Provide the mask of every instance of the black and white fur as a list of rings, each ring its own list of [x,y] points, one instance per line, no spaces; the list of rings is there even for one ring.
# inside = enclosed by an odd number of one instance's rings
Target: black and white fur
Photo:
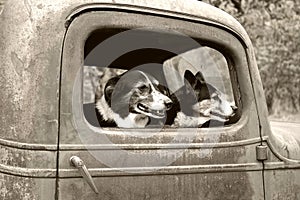
[[[224,124],[231,117],[235,114],[236,107],[232,105],[232,103],[226,100],[225,95],[213,86],[206,82],[200,71],[195,75],[190,71],[186,69],[184,76],[185,85],[170,96],[173,101],[175,105],[168,111],[169,115],[166,123],[176,127],[201,127],[206,126],[209,121],[219,122]]]
[[[105,84],[104,93],[101,97],[96,97],[96,107],[97,115],[100,126],[104,123],[104,126],[115,126],[123,128],[141,128],[145,127],[150,123],[151,119],[157,119],[161,121],[166,118],[166,112],[172,107],[173,103],[171,99],[168,96],[166,88],[160,85],[159,81],[149,74],[139,70],[133,70],[112,78]]]

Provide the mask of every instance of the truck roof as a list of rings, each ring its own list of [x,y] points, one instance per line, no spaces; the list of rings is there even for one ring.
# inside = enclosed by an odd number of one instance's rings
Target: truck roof
[[[210,23],[215,23],[230,29],[236,33],[246,41],[246,43],[250,42],[246,32],[237,20],[225,12],[206,3],[195,0],[163,0],[165,1],[157,0],[147,1],[149,0],[35,0],[27,1],[9,0],[7,3],[2,14],[2,19],[0,23],[4,23],[10,21],[9,26],[15,26],[19,29],[24,28],[23,32],[30,27],[37,27],[41,29],[45,28],[44,25],[46,21],[52,21],[52,26],[48,26],[46,27],[49,31],[54,28],[56,29],[68,19],[72,18],[72,16],[84,11],[98,8],[107,9],[119,9],[141,11],[145,11],[162,15],[167,11],[169,16],[179,17],[183,17],[187,19],[210,21]],[[1,24],[2,31],[7,33],[7,28]],[[22,21],[24,23],[14,23]]]

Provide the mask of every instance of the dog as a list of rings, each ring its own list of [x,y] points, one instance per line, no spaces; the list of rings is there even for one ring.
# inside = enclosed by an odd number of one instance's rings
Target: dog
[[[133,71],[128,71],[120,75],[114,77],[108,80],[104,88],[103,95],[99,96],[97,94],[95,99],[96,108],[96,112],[99,124],[103,127],[136,128],[143,128],[150,124],[163,124],[167,116],[167,111],[171,109],[173,102],[169,97],[170,96],[166,87],[160,84],[158,80],[148,73],[138,70],[131,70]]]
[[[184,74],[184,81],[185,85],[172,94],[170,97],[174,103],[173,107],[168,111],[168,117],[165,123],[175,127],[205,127],[209,126],[209,122],[214,122],[215,125],[219,124],[221,125],[227,122],[234,115],[237,108],[230,102],[226,100],[225,95],[216,88],[210,84],[206,82],[201,72],[197,72],[195,76],[190,70],[186,70]]]

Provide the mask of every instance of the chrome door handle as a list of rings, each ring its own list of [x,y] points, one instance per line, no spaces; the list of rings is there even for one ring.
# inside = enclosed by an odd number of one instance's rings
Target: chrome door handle
[[[70,159],[70,161],[71,165],[77,168],[82,176],[90,186],[93,190],[94,192],[98,194],[99,193],[97,188],[91,176],[82,159],[81,159],[77,156],[72,156]]]

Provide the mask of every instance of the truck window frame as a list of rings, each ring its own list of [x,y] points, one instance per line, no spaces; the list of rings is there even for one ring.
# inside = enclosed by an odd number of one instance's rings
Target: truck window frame
[[[217,50],[224,55],[228,64],[235,102],[238,109],[236,112],[237,117],[234,123],[232,123],[224,127],[216,127],[202,128],[200,129],[222,130],[227,132],[231,132],[230,129],[234,130],[246,121],[247,115],[244,111],[248,106],[249,102],[243,102],[247,101],[245,96],[243,100],[243,92],[240,91],[240,85],[235,67],[241,65],[248,66],[246,47],[238,35],[221,26],[219,27],[214,24],[206,23],[207,22],[199,23],[179,19],[165,18],[161,18],[172,23],[176,30],[193,38],[202,38],[208,46]],[[79,79],[75,81],[77,85],[70,88],[68,98],[72,97],[73,87],[81,88],[80,92],[77,91],[75,95],[81,96],[74,102],[73,100],[74,107],[79,108],[77,113],[71,113],[76,117],[73,121],[75,129],[93,134],[119,134],[118,128],[103,128],[100,130],[89,124],[85,119],[82,107],[83,102],[82,95],[82,72],[84,60],[84,50],[85,42],[93,32],[100,29],[109,28],[131,29],[139,27],[143,24],[142,20],[133,24],[128,22],[124,23],[120,19],[119,22],[111,20],[99,23],[100,17],[106,15],[111,16],[112,12],[100,11],[102,12],[89,13],[85,13],[74,19],[74,20],[86,16],[86,19],[81,20],[79,27],[74,28],[82,33],[71,36],[75,38],[76,44],[76,48],[69,49],[67,53],[68,57],[77,58],[72,60],[72,64],[67,66],[74,66],[75,62],[76,69],[81,68],[80,72]],[[155,19],[147,25],[157,28],[164,28],[164,22],[157,24]],[[131,13],[124,13],[116,11],[115,13],[121,14],[130,17]],[[142,132],[153,132],[152,128],[145,128]],[[159,18],[159,16],[149,16],[149,18]],[[174,132],[171,130],[164,130],[164,132]],[[181,26],[174,25],[179,22]],[[75,73],[69,76],[76,76]],[[87,19],[91,21],[87,24]],[[187,130],[186,136],[189,135]],[[61,101],[65,101],[63,97]]]

